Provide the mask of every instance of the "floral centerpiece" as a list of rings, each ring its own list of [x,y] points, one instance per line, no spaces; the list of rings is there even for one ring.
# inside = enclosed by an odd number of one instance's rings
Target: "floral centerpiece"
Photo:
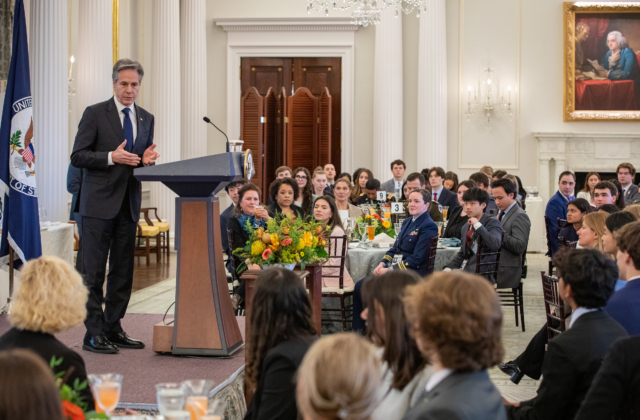
[[[391,223],[387,220],[383,220],[379,215],[375,214],[372,215],[360,216],[355,220],[360,227],[361,225],[368,226],[375,226],[375,235],[382,233],[388,234],[387,235],[392,238],[395,238],[396,234],[395,230],[391,227]]]
[[[66,384],[66,380],[73,371],[73,367],[67,372],[55,372],[56,368],[62,364],[63,358],[56,359],[54,355],[50,362],[50,367],[54,373],[59,391],[61,400],[64,418],[70,420],[108,419],[106,414],[93,411],[87,411],[89,405],[79,393],[88,387],[87,380],[80,382],[77,377],[71,386]]]
[[[291,216],[278,216],[267,221],[266,226],[254,229],[248,220],[243,228],[250,233],[250,239],[244,248],[238,248],[232,252],[244,261],[237,269],[238,275],[247,270],[246,260],[250,264],[254,264],[261,267],[275,265],[290,265],[300,263],[302,270],[308,264],[322,262],[326,262],[328,255],[325,249],[327,238],[330,233],[322,224],[311,219],[295,218]]]

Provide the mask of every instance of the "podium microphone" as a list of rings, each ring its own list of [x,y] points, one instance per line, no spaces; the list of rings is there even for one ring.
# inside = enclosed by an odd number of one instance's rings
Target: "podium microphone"
[[[206,116],[204,116],[203,119],[203,121],[212,125],[219,131],[224,135],[227,141],[227,152],[229,152],[230,151],[230,147],[229,140],[225,132],[224,132],[220,129]]]

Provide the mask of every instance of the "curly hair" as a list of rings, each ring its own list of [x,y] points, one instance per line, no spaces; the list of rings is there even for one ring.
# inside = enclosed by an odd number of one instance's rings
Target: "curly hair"
[[[43,256],[28,262],[21,275],[21,284],[13,300],[11,312],[9,317],[10,323],[18,329],[52,334],[67,330],[82,323],[86,317],[86,304],[88,297],[88,291],[80,275],[69,263],[55,256]]]
[[[290,270],[279,268],[272,268],[262,272],[258,277],[255,290],[249,322],[250,326],[246,356],[246,373],[247,381],[255,386],[259,383],[263,363],[269,351],[283,342],[315,336],[316,332],[313,326],[311,305],[306,290],[299,277]]]
[[[296,398],[298,407],[305,418],[316,420],[327,419],[358,420],[369,420],[382,397],[380,390],[382,379],[380,362],[371,344],[353,333],[337,333],[323,338],[314,344],[306,354],[298,371],[297,378],[298,386]]]
[[[270,186],[269,194],[272,202],[277,204],[277,195],[281,186],[286,185],[290,186],[293,190],[293,194],[294,198],[299,194],[299,187],[297,183],[294,179],[290,178],[283,178],[274,180]]]
[[[298,194],[296,194],[296,201],[301,201],[298,199],[302,198],[302,208],[305,214],[312,214],[313,197],[314,190],[312,184],[312,180],[311,175],[308,169],[304,167],[299,167],[295,169],[293,176],[295,177],[299,172],[303,172],[307,178],[307,182],[304,188],[298,190]]]
[[[404,306],[402,300],[406,286],[417,284],[420,280],[419,275],[412,271],[391,271],[380,276],[372,277],[365,282],[362,288],[362,295],[365,306],[368,310],[367,323],[367,334],[371,341],[384,349],[382,360],[387,363],[394,375],[391,384],[391,388],[401,390],[421,371],[425,368],[427,363],[410,334],[410,329],[404,311]],[[376,314],[378,305],[384,310],[384,325],[377,325],[378,318]]]
[[[428,358],[436,354],[443,366],[458,372],[475,372],[487,369],[500,363],[504,355],[504,350],[501,339],[502,317],[500,302],[494,289],[484,278],[464,272],[438,272],[416,285],[407,287],[404,301],[407,318],[412,327],[412,332],[423,354]]]

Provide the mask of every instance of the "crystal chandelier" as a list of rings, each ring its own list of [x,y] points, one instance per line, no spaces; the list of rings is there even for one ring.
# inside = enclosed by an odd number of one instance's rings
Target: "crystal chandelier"
[[[340,11],[355,9],[352,13],[352,23],[356,25],[368,26],[370,24],[374,25],[380,23],[380,11],[390,8],[395,9],[395,17],[399,16],[401,11],[406,14],[416,11],[416,16],[420,18],[421,12],[426,11],[426,4],[427,0],[308,0],[308,4],[307,11],[309,15],[312,12],[324,12],[325,16],[329,17],[329,10]]]
[[[490,67],[481,72],[481,74],[474,92],[473,86],[468,86],[468,101],[465,113],[468,122],[482,119],[485,125],[485,129],[489,131],[493,129],[492,123],[493,119],[505,117],[511,122],[513,118],[513,110],[511,100],[511,86],[508,86],[508,99],[505,99],[504,93],[504,89],[501,89],[499,77],[496,71]]]

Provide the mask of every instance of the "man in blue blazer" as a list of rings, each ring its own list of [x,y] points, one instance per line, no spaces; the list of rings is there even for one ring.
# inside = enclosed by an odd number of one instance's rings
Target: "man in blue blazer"
[[[373,275],[381,275],[390,270],[413,270],[422,276],[426,275],[428,262],[428,249],[431,238],[438,235],[438,228],[429,215],[430,193],[424,189],[416,189],[409,195],[408,202],[410,217],[405,220],[393,246],[386,254],[383,259],[374,270]],[[352,330],[364,330],[365,326],[364,321],[360,316],[363,309],[361,294],[361,289],[364,279],[357,282],[354,289],[353,302],[353,317]]]
[[[565,171],[560,174],[558,184],[559,190],[549,200],[546,207],[545,215],[548,224],[547,229],[547,241],[550,254],[551,257],[559,248],[558,230],[558,219],[562,219],[566,220],[567,216],[567,204],[576,197],[573,196],[576,182],[575,175],[569,171]]]
[[[440,167],[434,167],[429,170],[428,182],[429,181],[432,191],[432,197],[433,201],[437,201],[440,205],[449,207],[449,211],[448,214],[451,214],[456,207],[460,206],[456,193],[452,192],[444,187],[444,179],[446,175],[444,169]]]

